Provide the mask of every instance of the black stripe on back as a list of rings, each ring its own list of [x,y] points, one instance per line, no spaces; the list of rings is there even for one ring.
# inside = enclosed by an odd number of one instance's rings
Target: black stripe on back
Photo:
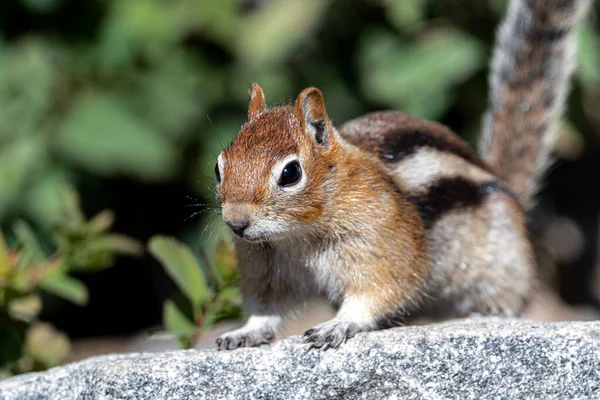
[[[498,191],[508,194],[514,198],[514,194],[502,183],[498,181],[490,181],[482,183],[475,183],[463,178],[457,177],[455,178],[447,178],[441,179],[429,187],[426,194],[421,195],[409,196],[408,200],[415,205],[423,220],[425,228],[429,229],[445,214],[450,211],[457,209],[480,206],[488,195]]]
[[[404,130],[397,133],[387,133],[380,149],[380,158],[388,162],[397,162],[414,154],[420,149],[425,147],[435,149],[442,152],[448,152],[456,155],[488,171],[489,167],[467,146],[461,146],[443,139],[434,135],[429,132],[423,132],[417,129],[408,132]]]

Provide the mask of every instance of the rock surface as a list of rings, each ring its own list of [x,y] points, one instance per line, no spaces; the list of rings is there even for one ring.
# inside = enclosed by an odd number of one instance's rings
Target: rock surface
[[[209,399],[213,398],[242,399],[395,398],[402,399],[541,398],[600,398],[600,322],[540,323],[519,320],[475,319],[424,326],[413,326],[358,335],[336,350],[321,351],[308,349],[297,336],[286,339],[266,348],[219,352],[212,350],[198,350],[99,356],[44,372],[19,376],[0,382],[0,400],[20,399]]]

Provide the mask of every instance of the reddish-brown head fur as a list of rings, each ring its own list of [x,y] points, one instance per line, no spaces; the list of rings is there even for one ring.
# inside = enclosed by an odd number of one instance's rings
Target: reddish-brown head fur
[[[297,229],[298,225],[315,224],[322,215],[325,201],[325,188],[329,170],[333,165],[333,154],[338,147],[336,132],[328,118],[321,92],[315,88],[308,88],[299,95],[294,105],[266,108],[262,89],[255,83],[252,87],[252,93],[248,111],[248,119],[234,140],[219,157],[221,180],[218,189],[225,222],[235,219],[248,219],[249,225],[246,231],[248,238],[264,239],[280,233],[288,235],[292,227]],[[296,186],[284,187],[278,184],[282,170],[288,163],[296,160],[300,163],[302,178]]]

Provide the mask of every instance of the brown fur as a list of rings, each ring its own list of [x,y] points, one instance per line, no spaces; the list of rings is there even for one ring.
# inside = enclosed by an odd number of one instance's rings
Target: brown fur
[[[331,197],[324,227],[328,237],[335,237],[344,232],[355,237],[350,241],[358,246],[344,249],[349,253],[336,256],[344,260],[345,268],[335,272],[339,277],[346,292],[365,295],[376,305],[375,313],[380,314],[391,311],[404,304],[406,299],[414,296],[417,289],[422,285],[427,272],[425,241],[422,239],[423,231],[422,223],[414,208],[394,186],[394,184],[382,170],[379,164],[354,149],[341,147],[336,150],[335,159],[339,160],[333,175],[329,177],[331,184],[329,191]],[[392,290],[382,296],[381,291],[388,287]]]
[[[444,144],[445,152],[458,155],[471,164],[492,173],[491,168],[481,160],[474,149],[444,125],[398,112],[390,111],[379,111],[370,113],[343,124],[339,129],[343,137],[351,143],[380,157],[386,162],[385,156],[390,154],[392,145],[402,137],[423,134],[430,138],[431,142],[439,142]],[[425,147],[421,142],[421,147]]]
[[[257,83],[253,83],[252,86],[251,97],[248,109],[248,120],[252,120],[255,118],[266,109],[265,97],[262,89]]]
[[[439,204],[443,209],[426,211],[440,214],[427,232],[428,246],[430,257],[430,272],[426,287],[427,293],[427,303],[422,312],[429,316],[443,317],[468,315],[472,313],[510,315],[519,315],[529,297],[533,285],[535,272],[532,247],[529,241],[522,209],[513,197],[501,192],[483,193],[481,202],[470,205],[467,199],[462,198],[464,190],[458,193],[449,193],[440,199],[431,199],[431,204]],[[439,182],[459,177],[476,189],[486,182],[493,182],[499,180],[469,146],[459,137],[442,125],[427,122],[414,117],[392,112],[380,112],[367,115],[348,122],[339,128],[340,135],[356,144],[365,151],[380,157],[389,174],[410,198],[435,196],[433,189]],[[434,146],[425,145],[407,155],[393,159],[386,158],[390,142],[409,143],[403,136],[411,137],[417,132],[435,138]],[[429,159],[434,160],[436,165],[429,165]],[[453,201],[453,196],[459,196],[457,201]]]
[[[275,107],[247,122],[231,144],[223,153],[224,158],[230,160],[236,160],[236,164],[224,168],[219,196],[222,203],[230,202],[259,203],[269,196],[266,183],[268,179],[270,170],[277,161],[295,152],[298,145],[297,139],[289,133],[301,129],[298,121],[294,119],[289,107]]]
[[[357,331],[375,329],[378,321],[398,312],[408,315],[416,310],[416,305],[423,302],[421,291],[428,274],[427,250],[422,221],[415,208],[393,181],[379,160],[342,140],[328,118],[321,93],[317,89],[309,88],[300,94],[294,106],[280,106],[257,112],[243,127],[232,143],[222,154],[223,172],[218,191],[225,221],[240,219],[240,206],[251,228],[266,223],[286,226],[283,231],[272,234],[267,227],[256,237],[248,237],[252,243],[240,239],[237,246],[240,263],[242,292],[247,300],[247,312],[252,315],[282,314],[296,304],[321,295],[340,308],[339,316],[327,326],[311,331],[306,340],[317,346],[336,346]],[[282,160],[292,155],[298,155],[305,178],[303,185],[289,194],[273,184],[273,168]],[[244,332],[242,336],[231,336],[227,345],[227,335],[220,343],[227,348],[262,343],[266,334]],[[350,308],[360,308],[355,316]]]

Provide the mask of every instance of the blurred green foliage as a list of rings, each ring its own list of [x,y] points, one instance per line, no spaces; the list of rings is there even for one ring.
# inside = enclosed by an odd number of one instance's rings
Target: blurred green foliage
[[[488,62],[494,25],[485,21],[496,21],[503,11],[502,1],[458,2],[439,0],[367,1],[299,0],[256,1],[232,0],[163,0],[123,1],[91,1],[96,18],[83,37],[61,38],[59,25],[53,28],[59,35],[33,30],[0,42],[0,220],[11,215],[22,215],[45,227],[56,223],[60,194],[74,182],[74,171],[83,170],[100,177],[125,176],[147,182],[168,181],[185,175],[200,195],[212,195],[194,183],[202,172],[211,175],[209,166],[220,147],[231,139],[243,119],[250,81],[262,83],[270,103],[293,98],[304,85],[316,84],[323,89],[333,118],[340,122],[374,108],[395,108],[430,119],[443,119],[450,111],[469,118],[468,126],[457,126],[462,134],[475,133],[485,104],[486,85],[480,78]],[[588,25],[582,32],[581,79],[588,87],[600,84],[597,66],[599,57],[597,31]],[[22,0],[16,3],[27,12],[50,17],[74,6],[67,0]],[[198,146],[202,155],[191,169],[182,156],[190,146]],[[250,11],[245,11],[244,4],[259,4]],[[340,41],[345,47],[330,51]]]
[[[506,4],[503,0],[90,0],[4,0],[0,6],[0,226],[18,238],[4,253],[4,264],[0,264],[0,289],[11,292],[0,296],[3,318],[0,327],[11,326],[0,340],[2,363],[23,358],[24,348],[36,348],[40,338],[57,337],[51,327],[35,321],[40,308],[39,291],[48,291],[82,305],[86,301],[86,288],[69,277],[68,271],[110,265],[114,252],[129,252],[136,247],[128,238],[106,233],[112,218],[107,212],[86,222],[78,206],[69,205],[70,193],[77,189],[86,200],[90,186],[121,177],[143,185],[165,183],[181,186],[201,203],[200,215],[214,207],[213,168],[217,153],[231,140],[245,119],[250,83],[256,81],[263,85],[269,105],[292,100],[305,86],[316,85],[324,92],[330,116],[338,123],[376,109],[393,108],[446,123],[470,141],[477,135],[486,105],[487,70],[495,28]],[[236,265],[222,237],[223,229],[202,219],[196,224],[181,224],[177,239],[160,236],[149,243],[150,252],[159,260],[182,293],[164,303],[164,325],[178,336],[184,346],[191,346],[196,336],[219,319],[239,316],[239,294],[233,286]],[[594,111],[600,108],[600,41],[595,18],[581,30],[577,89],[570,135],[581,140],[581,127],[598,121]],[[23,287],[13,288],[16,271],[37,271],[45,277]],[[56,363],[60,356],[33,357],[36,369]],[[15,310],[24,310],[30,316],[13,329]],[[117,216],[131,214],[134,209],[114,209]],[[37,249],[36,236],[42,248],[52,248],[55,256]],[[63,351],[65,340],[52,338]],[[15,220],[28,221],[14,227]],[[36,325],[40,330],[26,335]]]
[[[133,239],[117,234],[107,232],[113,221],[112,213],[104,211],[87,222],[81,214],[75,196],[72,192],[71,197],[63,200],[70,217],[65,224],[57,226],[53,231],[52,252],[46,251],[29,225],[22,221],[16,222],[11,232],[13,245],[9,245],[0,230],[0,376],[57,366],[68,354],[70,345],[67,336],[50,325],[39,321],[38,317],[42,310],[44,294],[51,294],[80,305],[85,305],[88,300],[88,293],[84,284],[68,274],[72,271],[92,271],[109,267],[115,254],[140,254],[141,246]]]
[[[210,329],[213,325],[221,320],[239,318],[241,314],[241,296],[239,290],[236,286],[237,278],[237,262],[232,244],[224,240],[220,240],[216,245],[214,254],[210,258],[204,251],[200,259],[196,258],[190,248],[172,237],[156,236],[149,241],[149,252],[158,259],[167,271],[169,275],[177,284],[183,295],[177,301],[170,299],[165,302],[163,308],[163,323],[165,328],[178,339],[183,348],[192,348],[203,332]]]

